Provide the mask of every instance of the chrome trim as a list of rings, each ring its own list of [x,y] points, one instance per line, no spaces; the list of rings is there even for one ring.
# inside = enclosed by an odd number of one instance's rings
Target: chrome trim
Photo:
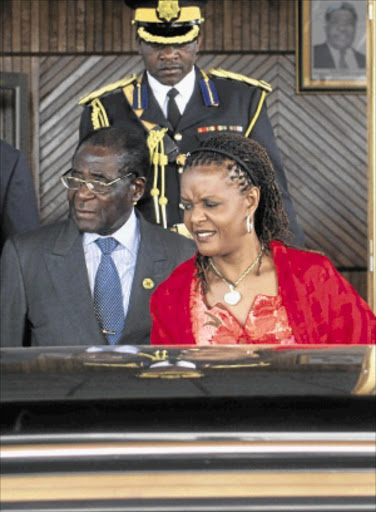
[[[189,456],[220,456],[229,455],[235,457],[245,455],[269,455],[278,456],[282,455],[317,456],[353,456],[376,456],[376,445],[368,442],[351,444],[337,443],[329,444],[313,443],[309,444],[301,443],[271,443],[270,445],[263,443],[241,444],[226,444],[216,443],[199,446],[195,444],[181,444],[170,446],[174,443],[167,443],[160,446],[151,445],[137,446],[130,444],[124,446],[117,444],[102,446],[64,446],[48,445],[39,447],[34,445],[30,446],[3,446],[0,455],[2,462],[15,459],[54,459],[70,457],[117,457],[121,456],[142,458],[146,456],[158,457]]]
[[[118,442],[173,441],[177,442],[196,441],[202,442],[211,441],[224,441],[273,442],[279,441],[284,442],[292,441],[297,442],[337,441],[344,442],[375,442],[375,432],[315,432],[311,433],[301,432],[235,432],[206,432],[161,432],[157,433],[147,432],[124,432],[120,433],[108,432],[95,433],[53,434],[39,434],[1,435],[2,445],[13,444],[57,442]]]
[[[134,512],[138,511],[143,512],[236,512],[287,512],[286,505],[264,505],[260,504],[254,505],[234,505],[230,504],[222,506],[218,504],[214,506],[198,504],[186,505],[166,505],[160,506],[146,505],[140,505],[136,508],[134,505],[128,506],[124,504],[117,506],[110,506],[90,507],[81,506],[77,508],[73,507],[67,507],[66,509],[49,507],[47,512]],[[288,504],[288,512],[355,512],[374,512],[375,508],[373,504],[359,504],[354,500],[353,504],[342,504],[336,505],[324,503],[315,505],[301,504]],[[27,512],[45,512],[46,508],[31,508],[27,507]],[[25,508],[17,509],[12,507],[11,512],[25,512]]]

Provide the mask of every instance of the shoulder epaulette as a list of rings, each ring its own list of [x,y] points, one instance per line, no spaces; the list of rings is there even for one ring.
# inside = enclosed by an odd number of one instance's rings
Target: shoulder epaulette
[[[223,78],[240,81],[256,87],[260,87],[268,92],[272,92],[272,88],[270,84],[262,80],[258,80],[247,77],[247,76],[217,68],[218,69],[211,69],[207,72],[214,77]]]
[[[137,75],[133,74],[132,76],[126,78],[107,85],[83,97],[79,101],[79,105],[84,105],[95,99],[100,97],[107,93],[111,92],[118,89],[125,87],[137,79]]]

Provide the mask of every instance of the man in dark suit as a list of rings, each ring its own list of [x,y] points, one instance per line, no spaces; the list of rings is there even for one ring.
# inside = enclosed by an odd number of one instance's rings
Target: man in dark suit
[[[365,55],[355,50],[352,46],[355,37],[357,18],[357,12],[351,3],[342,1],[338,1],[331,4],[325,12],[325,22],[326,42],[318,45],[315,45],[313,49],[313,64],[314,68],[326,68],[348,70],[364,69],[366,65],[366,59]]]
[[[217,69],[207,73],[194,65],[201,42],[200,26],[202,22],[200,7],[207,3],[181,0],[175,2],[126,0],[127,4],[135,9],[134,21],[137,28],[137,39],[146,70],[138,77],[134,75],[107,86],[82,98],[80,104],[84,106],[80,127],[81,138],[91,131],[103,126],[115,125],[122,126],[130,131],[140,131],[146,137],[153,157],[154,174],[144,198],[139,202],[138,207],[148,220],[167,227],[173,226],[180,232],[185,229],[182,223],[182,212],[179,206],[181,166],[184,162],[185,154],[197,146],[201,140],[221,131],[241,133],[256,140],[265,147],[273,163],[292,231],[297,245],[303,245],[303,232],[298,224],[290,196],[280,156],[266,111],[265,96],[272,88],[265,82]]]
[[[39,226],[39,213],[31,173],[25,158],[21,152],[0,139],[0,254],[6,238],[12,234],[19,233],[23,233],[35,229]]]
[[[2,346],[38,346],[128,344],[148,344],[150,330],[149,301],[151,293],[159,283],[166,279],[176,266],[193,255],[195,248],[193,242],[181,236],[146,222],[133,206],[142,196],[150,163],[148,149],[142,136],[111,127],[93,132],[80,143],[73,158],[72,167],[61,179],[68,190],[70,213],[69,220],[43,227],[31,234],[15,235],[6,242],[1,259],[0,336]]]

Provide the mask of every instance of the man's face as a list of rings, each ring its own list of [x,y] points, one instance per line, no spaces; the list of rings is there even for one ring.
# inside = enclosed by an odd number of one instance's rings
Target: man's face
[[[82,184],[78,190],[68,190],[68,198],[71,217],[81,232],[93,232],[102,235],[109,235],[121,227],[128,219],[131,213],[134,201],[138,201],[142,197],[145,186],[144,179],[131,176],[120,180],[108,188],[108,192],[103,195],[90,191],[86,185]],[[118,154],[112,149],[100,146],[84,146],[74,157],[72,165],[73,170],[72,175],[83,180],[98,180],[107,183],[120,178],[119,168],[121,164]]]
[[[139,41],[139,52],[143,58],[144,64],[148,72],[157,80],[164,85],[173,86],[180,82],[192,69],[195,62],[200,46],[201,40],[200,36],[197,40],[187,44],[177,45],[150,44],[143,41]]]
[[[331,13],[329,19],[326,24],[326,35],[329,44],[336,49],[340,50],[344,50],[351,47],[355,36],[355,25],[356,25],[354,17],[351,11],[344,9],[337,9]]]

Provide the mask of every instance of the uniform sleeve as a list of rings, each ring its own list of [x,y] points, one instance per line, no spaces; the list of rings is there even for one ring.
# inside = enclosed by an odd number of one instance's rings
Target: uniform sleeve
[[[1,284],[0,291],[0,343],[2,347],[18,347],[27,346],[31,343],[26,326],[27,320],[27,307],[26,296],[19,258],[17,251],[12,239],[9,239],[6,243],[3,250],[0,262],[0,280]]]
[[[302,247],[304,246],[304,234],[302,229],[298,223],[296,214],[288,189],[287,179],[283,168],[282,161],[275,139],[272,127],[268,117],[266,103],[264,102],[262,109],[255,125],[250,133],[250,137],[259,143],[265,148],[272,163],[276,174],[276,180],[281,191],[284,208],[289,220],[289,228],[294,236],[293,244]],[[256,111],[261,92],[260,92],[252,103],[250,116],[252,117]]]

